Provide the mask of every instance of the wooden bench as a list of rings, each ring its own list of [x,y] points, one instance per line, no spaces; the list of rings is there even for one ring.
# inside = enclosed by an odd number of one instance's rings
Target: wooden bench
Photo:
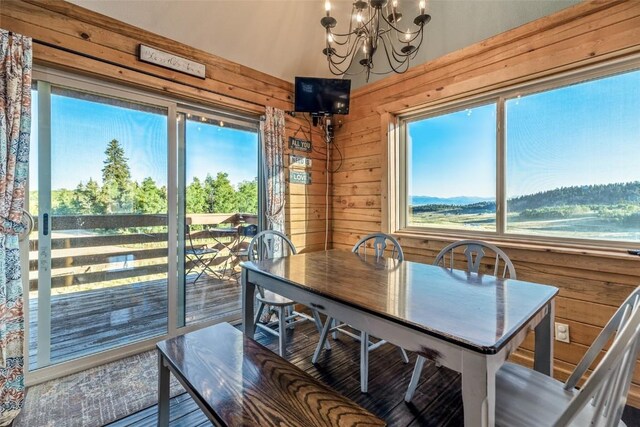
[[[290,426],[294,427],[335,426],[383,426],[387,424],[353,402],[328,388],[297,367],[248,337],[228,323],[222,323],[158,343],[159,363],[159,395],[158,422],[161,427],[169,426],[169,379],[172,372],[215,426]]]

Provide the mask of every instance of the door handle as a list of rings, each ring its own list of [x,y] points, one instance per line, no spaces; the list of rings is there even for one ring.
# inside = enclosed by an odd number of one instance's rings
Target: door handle
[[[21,223],[25,226],[25,230],[18,235],[19,241],[23,241],[28,238],[28,237],[34,228],[34,220],[31,214],[27,210],[23,210],[23,214],[22,216]]]
[[[43,213],[43,223],[42,225],[43,235],[46,235],[45,236],[49,234],[49,216],[46,212],[44,215]]]

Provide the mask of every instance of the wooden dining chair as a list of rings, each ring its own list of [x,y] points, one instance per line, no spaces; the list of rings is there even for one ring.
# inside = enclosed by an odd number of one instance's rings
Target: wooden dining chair
[[[379,340],[373,343],[368,333],[363,331],[357,331],[349,326],[341,323],[328,315],[322,333],[312,359],[312,363],[317,363],[323,347],[326,347],[327,338],[330,331],[336,340],[338,332],[347,335],[361,343],[361,391],[365,394],[368,390],[368,353],[387,343],[387,340]],[[373,253],[372,255],[376,260],[384,258],[385,251],[389,251],[390,257],[400,261],[404,261],[404,254],[400,244],[394,237],[383,233],[374,233],[361,238],[353,247],[352,252],[357,254],[366,259],[368,246],[369,243]],[[404,362],[408,364],[409,360],[405,350],[398,347]]]
[[[434,265],[453,269],[457,267],[465,270],[471,273],[479,273],[482,260],[489,252],[495,253],[493,275],[499,277],[516,279],[516,270],[511,261],[504,251],[492,244],[477,240],[462,240],[453,243],[443,248],[435,258]],[[418,355],[414,369],[405,397],[405,402],[410,402],[412,399],[418,384],[422,370],[426,361],[423,356]],[[456,257],[458,248],[464,248],[461,256]]]
[[[316,310],[311,309],[312,317],[294,310],[295,302],[275,293],[257,286],[256,299],[258,303],[254,324],[262,330],[278,337],[279,341],[279,355],[284,357],[286,350],[286,329],[293,328],[296,323],[309,320],[314,322],[319,332],[323,329],[321,320]],[[254,235],[247,248],[248,261],[258,261],[283,256],[288,252],[293,255],[297,253],[296,248],[288,237],[279,231],[266,230]],[[268,307],[273,307],[278,317],[278,321],[263,323],[259,321],[263,311]]]
[[[496,377],[496,426],[551,426],[555,427],[576,426],[624,426],[621,420],[640,347],[640,286],[626,300],[603,329],[568,379],[563,383],[548,376],[520,365],[505,363],[498,371]],[[579,390],[576,386],[613,336],[613,343],[600,362]]]

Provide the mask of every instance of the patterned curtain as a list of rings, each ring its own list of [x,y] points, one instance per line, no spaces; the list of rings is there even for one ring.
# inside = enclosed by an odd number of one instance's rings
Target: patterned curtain
[[[278,109],[271,107],[266,107],[266,118],[261,124],[261,131],[264,150],[263,156],[266,196],[266,205],[265,213],[267,221],[267,228],[273,230],[279,231],[284,233],[285,217],[285,187],[284,162],[285,114],[283,110]]]
[[[0,224],[0,426],[9,425],[21,409],[24,399],[23,350],[24,321],[23,314],[23,291],[21,277],[18,235],[26,227],[21,223],[25,196],[25,188],[28,169],[31,116],[31,90],[32,44],[30,38],[0,30]]]

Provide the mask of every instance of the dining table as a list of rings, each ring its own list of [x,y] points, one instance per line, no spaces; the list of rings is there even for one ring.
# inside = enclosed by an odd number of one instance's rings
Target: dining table
[[[496,372],[531,331],[535,331],[534,369],[547,375],[553,373],[553,343],[554,299],[558,292],[556,287],[514,279],[497,277],[426,264],[332,249],[267,260],[242,262],[241,278],[244,333],[252,338],[255,334],[254,313],[254,296],[257,285],[346,323],[354,328],[423,356],[427,359],[461,374],[464,426],[494,426],[496,399]]]

